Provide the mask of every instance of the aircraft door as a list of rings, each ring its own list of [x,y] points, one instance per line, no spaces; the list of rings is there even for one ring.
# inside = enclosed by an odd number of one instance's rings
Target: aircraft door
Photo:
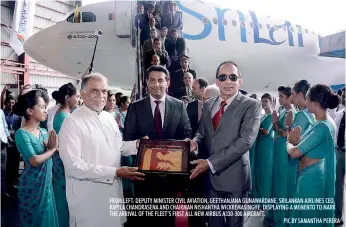
[[[130,38],[131,36],[131,24],[132,18],[131,14],[132,8],[132,1],[115,1],[115,12],[116,24],[116,28],[115,28],[117,36],[120,38]]]

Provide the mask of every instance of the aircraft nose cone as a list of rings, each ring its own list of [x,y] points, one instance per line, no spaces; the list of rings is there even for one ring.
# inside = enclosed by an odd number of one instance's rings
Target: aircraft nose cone
[[[36,33],[27,39],[24,43],[24,50],[28,55],[34,59],[39,62],[45,61],[45,55],[48,55],[52,53],[52,49],[56,40],[56,38],[57,30],[56,30],[53,25],[52,27],[43,30]]]
[[[33,58],[37,61],[41,61],[39,53],[41,48],[42,50],[45,46],[44,36],[38,32],[32,36],[24,42],[24,50],[26,54]]]

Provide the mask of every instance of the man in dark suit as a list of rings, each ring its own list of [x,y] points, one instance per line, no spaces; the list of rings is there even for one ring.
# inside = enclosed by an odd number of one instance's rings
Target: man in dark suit
[[[242,79],[237,65],[233,62],[229,61],[223,63],[217,68],[216,79],[216,84],[220,89],[220,96],[215,98],[210,99],[204,103],[202,115],[197,135],[191,142],[191,151],[195,151],[202,138],[209,156],[207,159],[201,159],[193,161],[196,166],[189,179],[193,179],[204,173],[209,175],[210,185],[208,197],[213,198],[242,198],[246,197],[248,192],[251,188],[251,183],[249,163],[249,150],[256,138],[260,124],[261,103],[257,100],[255,100],[243,95],[239,92],[239,88],[242,83]],[[220,216],[218,217],[209,217],[208,222],[209,227],[243,227],[243,216]]]
[[[155,38],[160,32],[160,30],[159,29],[155,27],[155,18],[150,18],[149,23],[150,24],[142,25],[140,34],[140,38],[141,46],[147,40],[151,38],[151,30],[155,30]]]
[[[193,76],[190,72],[186,72],[184,73],[183,84],[185,85],[178,90],[174,92],[174,97],[178,99],[180,99],[185,96],[186,98],[187,96],[188,100],[194,100],[194,98],[192,94],[192,86],[194,79],[193,80]]]
[[[135,102],[129,106],[125,122],[124,139],[126,141],[133,140],[133,138],[142,138],[147,135],[151,139],[166,139],[183,140],[190,137],[191,133],[191,129],[188,117],[183,102],[167,95],[166,90],[169,84],[169,72],[163,66],[153,66],[148,69],[148,77],[147,84],[149,95],[142,99]],[[175,182],[170,179],[154,179],[146,178],[146,180],[135,184],[135,197],[164,198],[175,198],[178,191],[182,190],[182,182]],[[175,216],[170,217],[147,217],[143,219],[139,217],[135,221],[137,227],[144,223],[150,223],[149,226],[171,227],[175,226]]]
[[[156,13],[155,12],[155,5],[153,3],[149,3],[144,5],[146,13],[145,11],[144,15],[143,13],[140,19],[140,27],[142,30],[144,26],[145,27],[150,23],[150,19],[152,18],[156,20],[155,21],[154,26],[158,28],[160,28],[160,19]]]
[[[201,116],[203,103],[202,98],[205,90],[208,85],[207,79],[202,78],[198,78],[193,81],[192,87],[192,92],[195,100],[189,103],[187,107],[187,111],[189,118],[192,130],[192,134],[191,138],[194,138],[196,132],[197,132],[199,125],[199,121]],[[189,182],[187,193],[187,197],[192,198],[201,198],[206,196],[205,188],[208,186],[204,184],[204,178],[197,178]],[[189,223],[189,227],[201,227],[205,226],[206,221],[204,217],[194,216],[196,217],[190,216],[188,221]],[[207,158],[204,151],[204,147],[200,144],[198,152],[198,157],[194,155],[192,156],[194,159],[199,158]]]
[[[147,52],[145,51],[149,50],[153,49],[153,47],[154,38],[156,38],[158,34],[157,33],[157,29],[151,29],[150,32],[150,39],[149,39],[145,41],[144,40],[143,47],[143,52]]]
[[[170,35],[172,31],[175,30],[178,32],[179,37],[181,37],[181,31],[183,27],[182,14],[183,13],[179,12],[176,11],[177,7],[175,2],[171,2],[170,4],[169,2],[169,11],[163,14],[161,21],[161,26],[163,27],[167,27],[169,31],[169,33]]]
[[[166,44],[168,44],[169,38],[167,37],[168,31],[169,30],[165,27],[162,27],[161,29],[161,33],[159,38],[160,38],[162,45],[162,49],[165,50],[166,50]]]
[[[171,77],[171,83],[169,88],[170,94],[174,97],[180,96],[178,95],[179,91],[184,87],[184,76],[185,72],[188,72],[192,74],[194,80],[195,78],[196,80],[196,72],[193,70],[189,68],[189,58],[187,55],[183,55],[178,59],[180,59],[180,63],[181,68],[175,71],[174,72]]]
[[[192,132],[192,138],[194,137],[196,132],[197,132],[202,111],[203,102],[202,98],[205,90],[208,85],[208,81],[206,79],[202,78],[199,78],[195,79],[192,85],[192,92],[195,99],[195,100],[189,103],[187,107],[187,111],[189,118],[191,126]]]
[[[169,54],[171,59],[176,62],[179,63],[179,57],[185,54],[186,50],[186,43],[184,38],[179,38],[176,30],[173,30],[171,33],[170,37],[167,41],[166,46],[166,50],[167,50]]]
[[[171,62],[168,54],[167,51],[161,49],[162,46],[161,41],[159,38],[154,38],[153,49],[149,50],[144,53],[144,58],[145,68],[147,69],[150,67],[152,59],[152,56],[156,54],[157,55],[160,57],[160,65],[165,66],[167,69],[170,65],[170,61]]]

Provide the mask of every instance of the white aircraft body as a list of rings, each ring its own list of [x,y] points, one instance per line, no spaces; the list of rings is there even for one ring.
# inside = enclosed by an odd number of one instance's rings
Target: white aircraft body
[[[191,68],[195,70],[198,77],[204,77],[212,84],[215,80],[216,67],[223,61],[232,60],[239,65],[244,82],[242,88],[250,93],[276,92],[279,85],[291,85],[295,82],[305,78],[312,84],[321,83],[329,85],[345,84],[345,60],[340,58],[320,57],[320,36],[307,28],[289,22],[285,20],[274,20],[270,17],[260,18],[253,11],[242,11],[231,9],[223,9],[210,3],[189,0],[178,2],[178,6],[183,16],[183,35],[186,41]],[[138,77],[136,58],[137,50],[132,43],[132,26],[136,5],[136,1],[108,1],[80,7],[81,19],[80,23],[73,23],[74,12],[69,13],[64,20],[35,34],[26,41],[24,46],[27,54],[42,64],[59,72],[78,78],[82,76],[90,65],[96,40],[95,31],[101,30],[103,35],[99,37],[94,62],[94,70],[103,74],[108,77],[110,85],[127,90],[131,90]]]

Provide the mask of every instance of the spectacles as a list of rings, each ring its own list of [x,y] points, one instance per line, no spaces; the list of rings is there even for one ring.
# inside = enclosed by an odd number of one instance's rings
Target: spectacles
[[[222,82],[226,81],[227,80],[227,76],[231,81],[235,81],[234,82],[238,80],[238,78],[239,78],[241,77],[235,74],[225,75],[227,74],[222,74],[218,76],[217,75],[217,79]]]

